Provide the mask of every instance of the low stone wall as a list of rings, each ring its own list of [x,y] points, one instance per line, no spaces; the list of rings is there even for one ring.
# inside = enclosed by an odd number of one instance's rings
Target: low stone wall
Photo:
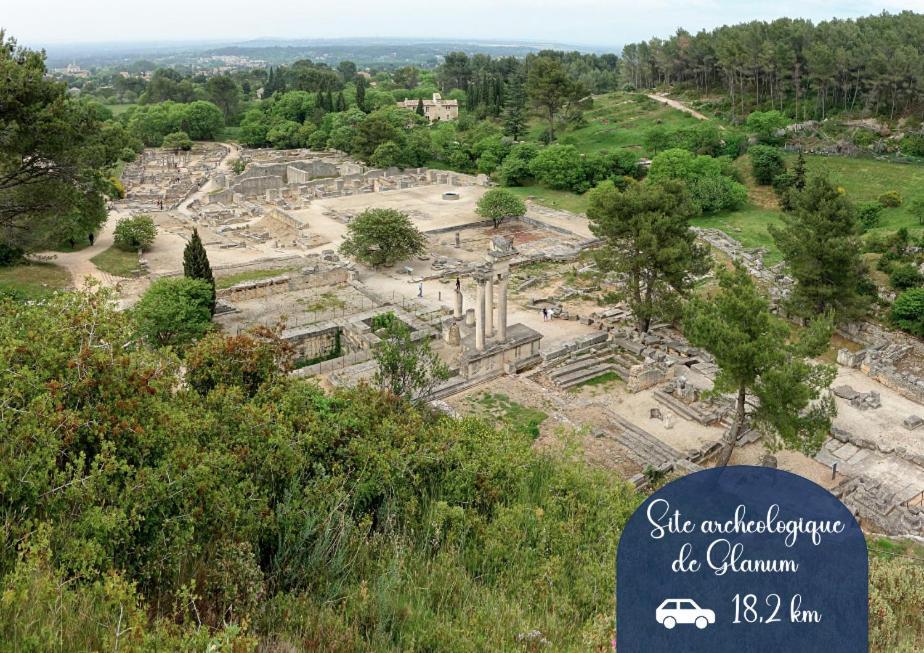
[[[338,324],[331,322],[325,322],[304,327],[289,329],[283,332],[282,337],[290,343],[303,359],[313,359],[331,354],[335,350],[341,329]],[[343,349],[343,340],[341,336],[340,344]]]
[[[231,189],[234,193],[238,193],[245,197],[249,198],[261,196],[265,195],[266,190],[282,188],[285,184],[282,176],[262,176],[258,177],[249,177],[234,184]]]
[[[288,274],[261,280],[245,282],[217,291],[217,297],[231,302],[251,300],[271,296],[276,294],[321,287],[345,284],[350,280],[351,273],[347,267],[338,267],[328,270]]]

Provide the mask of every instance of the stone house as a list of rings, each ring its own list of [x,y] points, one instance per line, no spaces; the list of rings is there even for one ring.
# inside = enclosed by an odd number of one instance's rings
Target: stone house
[[[423,100],[424,110],[424,115],[428,118],[430,122],[443,121],[452,121],[457,119],[459,114],[459,106],[457,100],[444,100],[439,93],[434,93],[431,100]],[[416,111],[419,101],[416,99],[406,99],[397,103],[398,106],[409,110]]]

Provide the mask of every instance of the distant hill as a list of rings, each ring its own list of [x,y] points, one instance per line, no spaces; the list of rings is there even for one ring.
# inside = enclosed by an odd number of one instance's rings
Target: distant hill
[[[603,52],[603,49],[559,43],[539,42],[419,39],[383,38],[339,39],[288,39],[260,38],[244,40],[129,43],[53,44],[45,45],[49,67],[59,67],[73,62],[87,68],[131,63],[139,59],[147,59],[166,66],[187,65],[203,57],[220,56],[238,56],[261,60],[274,65],[289,63],[299,59],[309,59],[334,65],[343,60],[350,60],[361,66],[387,67],[408,65],[427,66],[436,65],[447,52],[462,51],[471,55],[480,54],[521,57],[546,49],[587,52]]]

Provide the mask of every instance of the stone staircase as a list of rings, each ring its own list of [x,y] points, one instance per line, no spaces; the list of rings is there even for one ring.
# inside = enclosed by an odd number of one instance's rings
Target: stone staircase
[[[560,364],[546,371],[547,376],[559,387],[563,389],[571,388],[608,373],[614,370],[614,365],[611,361],[612,355],[606,352],[599,353],[594,351],[579,355],[568,359]]]

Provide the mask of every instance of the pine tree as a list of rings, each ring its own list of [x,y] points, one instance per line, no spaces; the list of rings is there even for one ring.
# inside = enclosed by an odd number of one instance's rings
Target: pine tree
[[[862,251],[855,209],[842,191],[824,177],[811,177],[802,191],[793,192],[791,196],[791,210],[781,215],[782,226],[769,225],[768,230],[782,254],[791,275],[796,283],[787,303],[791,313],[809,318],[831,310],[839,321],[853,320],[865,314],[871,299],[865,292],[868,282],[866,266],[861,256]]]
[[[214,315],[216,299],[216,295],[215,282],[208,258],[200,237],[196,229],[194,229],[190,240],[184,249],[183,260],[184,275],[189,278],[200,279],[209,283],[212,288],[212,294],[210,306],[210,311]]]
[[[342,112],[346,111],[347,107],[344,95],[341,90],[337,95],[335,108],[336,112]]]
[[[416,113],[421,116],[425,116],[425,111],[424,106],[423,99],[419,99],[418,102],[416,109]]]

